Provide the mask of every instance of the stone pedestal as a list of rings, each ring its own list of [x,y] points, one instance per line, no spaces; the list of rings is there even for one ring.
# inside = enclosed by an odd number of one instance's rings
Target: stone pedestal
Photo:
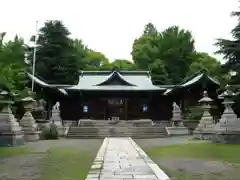
[[[35,102],[31,97],[27,97],[23,99],[22,100],[24,107],[25,111],[24,115],[20,121],[20,125],[21,125],[24,132],[24,137],[25,141],[35,141],[39,140],[39,132],[37,128],[37,124],[36,124],[35,120],[32,115],[31,112],[33,109],[33,103]]]
[[[211,140],[213,131],[214,123],[213,117],[211,116],[209,112],[210,108],[210,104],[212,101],[213,100],[209,98],[206,91],[204,91],[203,98],[199,101],[202,105],[202,107],[204,111],[202,117],[193,133],[194,138],[202,140]]]
[[[23,132],[16,119],[12,113],[10,106],[13,102],[9,100],[8,99],[8,92],[4,91],[3,90],[0,94],[0,104],[3,108],[0,113],[0,146],[10,146],[23,145],[24,143]]]
[[[225,107],[225,109],[218,123],[215,125],[212,140],[213,143],[232,144],[240,144],[240,121],[232,110],[233,98],[235,95],[234,93],[229,90],[224,91],[219,97],[224,99],[223,103]]]
[[[172,127],[167,127],[167,131],[169,135],[173,136],[178,135],[188,135],[189,133],[188,128],[183,125],[183,122],[181,114],[181,110],[179,106],[174,102],[173,105],[173,116],[171,120],[172,122]]]

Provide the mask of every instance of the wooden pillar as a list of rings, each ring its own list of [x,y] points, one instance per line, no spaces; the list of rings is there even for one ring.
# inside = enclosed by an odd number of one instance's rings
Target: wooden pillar
[[[46,120],[49,120],[51,116],[52,107],[52,103],[53,104],[51,100],[47,100],[46,106],[45,110],[46,108],[46,118],[45,116]]]
[[[125,120],[128,120],[128,100],[127,98],[123,101],[125,101],[124,105],[125,103]]]

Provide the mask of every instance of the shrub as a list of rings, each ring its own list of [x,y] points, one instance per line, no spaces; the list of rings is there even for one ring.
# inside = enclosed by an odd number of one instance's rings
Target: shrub
[[[186,127],[191,131],[193,131],[196,127],[198,125],[199,121],[201,118],[203,113],[203,109],[199,106],[188,106],[185,109],[184,113],[183,111],[183,116],[184,120],[183,123],[185,127]]]

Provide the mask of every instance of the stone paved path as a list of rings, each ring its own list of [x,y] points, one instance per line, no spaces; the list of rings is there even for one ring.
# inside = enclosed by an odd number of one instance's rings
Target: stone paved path
[[[89,173],[86,180],[143,180],[170,180],[168,176],[155,164],[137,144],[130,138],[105,138],[101,147],[96,157]]]

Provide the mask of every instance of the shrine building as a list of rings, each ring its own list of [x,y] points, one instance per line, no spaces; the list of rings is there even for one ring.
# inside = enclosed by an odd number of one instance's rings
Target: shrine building
[[[210,96],[216,96],[216,91],[219,87],[219,82],[208,76],[207,70],[201,70],[191,77],[186,78],[182,83],[175,85],[153,85],[149,71],[122,71],[114,70],[112,71],[82,71],[79,76],[78,84],[74,85],[58,85],[50,84],[40,77],[29,74],[28,75],[35,83],[36,88],[42,88],[49,93],[49,98],[45,99],[48,103],[49,111],[56,102],[60,103],[61,116],[63,120],[74,120],[78,121],[80,119],[105,120],[109,120],[113,119],[118,120],[127,120],[150,119],[154,121],[170,120],[172,116],[172,103],[175,102],[183,109],[186,104],[191,103],[196,103],[201,97],[204,90],[207,90]]]

